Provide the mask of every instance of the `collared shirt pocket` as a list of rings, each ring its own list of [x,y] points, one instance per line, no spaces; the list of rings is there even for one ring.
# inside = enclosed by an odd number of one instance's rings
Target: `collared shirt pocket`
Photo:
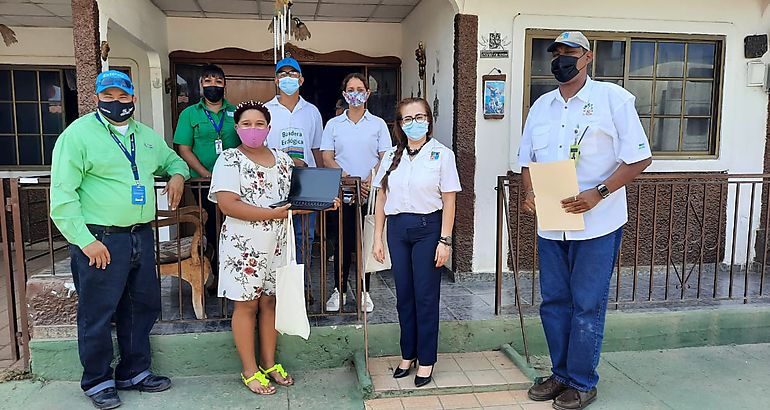
[[[548,153],[550,125],[546,124],[542,125],[534,126],[532,133],[532,159],[537,162],[549,161]]]

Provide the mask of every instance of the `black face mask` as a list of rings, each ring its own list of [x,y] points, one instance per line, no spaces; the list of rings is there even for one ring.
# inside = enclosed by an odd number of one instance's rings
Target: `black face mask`
[[[223,99],[224,93],[224,87],[216,86],[204,86],[203,89],[204,97],[211,102],[216,103]]]
[[[575,78],[578,74],[580,70],[577,68],[577,64],[579,57],[564,55],[560,55],[551,61],[551,72],[559,83],[566,83]]]
[[[98,103],[98,109],[100,113],[114,122],[119,123],[125,122],[127,120],[132,116],[135,108],[134,102],[124,103],[117,100],[108,102],[99,100]]]

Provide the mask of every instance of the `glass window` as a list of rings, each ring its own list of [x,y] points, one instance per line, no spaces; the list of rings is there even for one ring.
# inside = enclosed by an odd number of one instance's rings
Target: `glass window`
[[[398,102],[398,70],[389,68],[369,68],[368,72],[371,94],[367,102],[367,107],[371,113],[380,117],[390,124],[394,123],[396,118],[395,109]],[[432,101],[429,97],[428,101]]]
[[[0,147],[0,166],[13,167],[50,165],[53,147],[58,136],[68,124],[77,119],[77,95],[75,73],[73,69],[63,69],[43,67],[39,68],[8,66],[0,66]]]
[[[677,35],[667,36],[606,33],[586,33],[588,38],[594,37],[594,63],[588,66],[588,71],[594,80],[616,83],[624,87],[636,97],[635,105],[655,156],[676,155],[699,155],[712,156],[717,154],[718,123],[723,39],[718,37]],[[550,56],[546,49],[558,32],[533,30],[527,36],[532,58],[527,68],[528,74],[524,101],[526,110],[542,95],[556,88],[557,84],[550,72]]]

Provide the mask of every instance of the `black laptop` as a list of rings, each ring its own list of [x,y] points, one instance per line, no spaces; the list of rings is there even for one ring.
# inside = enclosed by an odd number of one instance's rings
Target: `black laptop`
[[[288,200],[273,204],[272,207],[279,207],[291,203],[291,209],[298,210],[314,210],[319,211],[332,207],[334,199],[338,196],[339,192],[342,173],[342,169],[326,168],[295,167],[292,173],[290,189]]]

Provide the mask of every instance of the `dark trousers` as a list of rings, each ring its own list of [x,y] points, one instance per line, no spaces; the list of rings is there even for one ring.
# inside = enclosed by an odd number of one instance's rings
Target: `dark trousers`
[[[561,241],[538,238],[538,249],[540,265],[540,280],[542,299],[540,314],[552,362],[552,371],[555,379],[580,391],[588,391],[597,385],[599,376],[596,370],[600,357],[610,282],[622,236],[622,228],[601,237],[585,240],[574,240]]]
[[[335,242],[334,251],[334,272],[335,286],[343,293],[347,292],[353,253],[356,249],[356,205],[344,204],[342,211],[342,230],[343,236],[341,241],[339,237]],[[339,269],[340,265],[339,254],[339,247],[341,242],[342,244],[342,265],[343,281],[341,285],[339,282]],[[370,281],[371,273],[366,273],[365,278],[365,290],[368,292],[370,288]],[[356,262],[356,273],[358,268]],[[334,232],[338,235],[338,230]],[[333,215],[338,216],[335,212]]]
[[[154,233],[148,224],[132,233],[105,233],[103,229],[92,228],[92,233],[107,247],[112,260],[105,270],[89,266],[89,259],[78,246],[70,245],[71,265],[74,283],[79,297],[77,314],[78,346],[83,372],[81,386],[87,395],[91,396],[109,387],[127,387],[142,381],[149,373],[151,358],[149,334],[161,311],[160,289],[155,266]],[[113,358],[113,343],[111,333],[111,321],[114,315],[120,356],[120,361],[114,371],[114,379],[111,364]]]
[[[420,365],[428,366],[434,364],[437,359],[439,324],[439,307],[441,272],[435,265],[435,254],[441,232],[442,216],[441,210],[427,215],[411,214],[400,214],[388,216],[387,220],[388,226],[387,238],[392,264],[392,271],[395,281],[397,297],[397,308],[401,333],[400,340],[402,358],[409,360],[417,358]]]

